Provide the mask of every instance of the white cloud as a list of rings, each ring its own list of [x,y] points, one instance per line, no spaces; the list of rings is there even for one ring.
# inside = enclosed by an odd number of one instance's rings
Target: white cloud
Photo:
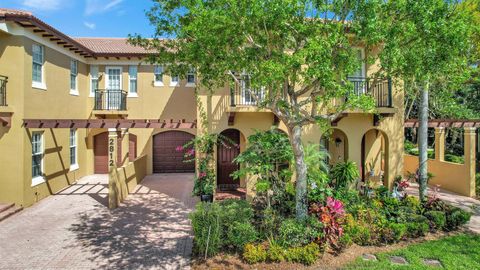
[[[47,11],[56,10],[60,9],[62,2],[61,0],[24,0],[22,3],[25,7],[38,10],[42,10]]]
[[[84,24],[84,26],[92,30],[94,30],[96,28],[96,24],[94,23],[90,23],[85,21]]]
[[[123,2],[123,0],[86,0],[86,2],[85,15],[89,16],[90,15],[103,13],[113,9]]]

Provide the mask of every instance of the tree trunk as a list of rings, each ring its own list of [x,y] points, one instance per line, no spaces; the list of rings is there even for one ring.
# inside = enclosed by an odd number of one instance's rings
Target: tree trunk
[[[302,126],[295,126],[289,129],[294,156],[295,160],[296,172],[296,216],[297,220],[302,220],[306,218],[308,213],[307,198],[307,167],[304,158],[304,150],[301,139]]]
[[[428,147],[428,87],[428,83],[421,88],[420,93],[420,100],[418,109],[419,117],[418,137],[419,157],[419,172],[418,170],[419,178],[419,196],[421,201],[426,201],[427,191],[428,155],[427,149]]]

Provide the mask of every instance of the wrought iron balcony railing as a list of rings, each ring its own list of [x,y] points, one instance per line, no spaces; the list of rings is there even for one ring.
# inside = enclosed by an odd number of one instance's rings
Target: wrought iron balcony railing
[[[117,89],[96,89],[95,92],[95,98],[94,96],[95,101],[94,110],[100,110],[121,111],[125,111],[127,107],[126,105],[127,99],[127,92],[123,90]]]
[[[353,85],[355,93],[359,95],[366,94],[372,96],[375,101],[377,107],[393,107],[392,94],[392,85],[390,79],[372,80],[362,77],[349,77],[348,79]],[[239,83],[235,83],[233,88],[231,88],[230,101],[231,107],[242,106],[258,106],[258,101],[262,101],[265,96],[264,90],[258,89],[249,91],[250,87],[249,81],[245,79],[238,79]],[[258,98],[259,99],[255,99],[251,92]]]
[[[7,87],[8,77],[0,75],[0,106],[7,106]]]

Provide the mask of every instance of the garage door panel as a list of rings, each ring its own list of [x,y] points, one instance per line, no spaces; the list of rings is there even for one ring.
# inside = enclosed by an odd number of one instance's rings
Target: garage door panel
[[[169,173],[194,172],[195,167],[193,162],[188,163],[184,162],[183,152],[176,151],[176,148],[185,144],[193,139],[195,135],[180,131],[168,131],[155,135],[153,138],[153,173]]]

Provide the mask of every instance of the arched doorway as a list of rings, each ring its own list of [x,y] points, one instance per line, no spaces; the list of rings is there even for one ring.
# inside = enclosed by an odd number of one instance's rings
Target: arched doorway
[[[184,162],[184,152],[176,149],[178,146],[182,146],[193,139],[195,136],[189,133],[181,131],[168,131],[160,133],[153,136],[153,173],[172,173],[195,172],[195,162]]]
[[[221,132],[221,136],[222,135],[229,139],[230,142],[220,143],[217,148],[217,187],[221,190],[236,190],[239,186],[239,180],[233,179],[231,174],[239,169],[239,164],[232,162],[240,153],[240,131],[233,129],[228,129]]]
[[[382,183],[387,186],[389,162],[388,157],[388,138],[385,133],[377,129],[371,129],[365,133],[362,139],[361,148],[361,176],[363,182],[367,181],[371,181],[377,183]]]
[[[326,132],[320,139],[320,146],[328,152],[330,156],[329,161],[329,165],[334,165],[339,162],[344,162],[348,160],[348,139],[345,133],[339,129],[335,128]]]

